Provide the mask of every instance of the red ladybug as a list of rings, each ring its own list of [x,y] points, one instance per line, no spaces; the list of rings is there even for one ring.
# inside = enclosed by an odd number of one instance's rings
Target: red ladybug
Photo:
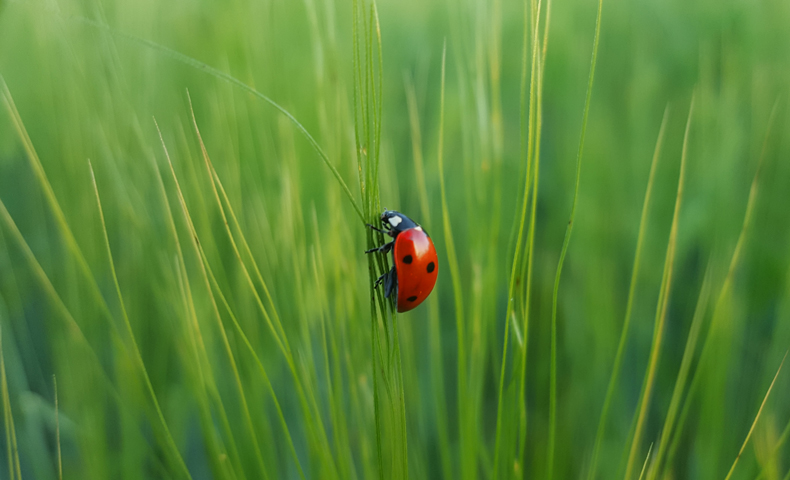
[[[435,248],[428,234],[415,222],[406,216],[396,211],[389,211],[385,209],[380,218],[387,230],[382,230],[370,224],[366,226],[383,233],[390,235],[394,240],[379,247],[366,251],[365,253],[393,251],[393,268],[375,281],[374,289],[383,283],[385,290],[385,297],[389,298],[394,290],[396,294],[397,312],[405,312],[414,308],[423,302],[432,291],[436,282],[438,271],[438,259]]]

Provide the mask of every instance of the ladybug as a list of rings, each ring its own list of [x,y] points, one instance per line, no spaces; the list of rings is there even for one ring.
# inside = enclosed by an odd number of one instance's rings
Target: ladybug
[[[433,289],[436,282],[438,271],[438,259],[434,245],[429,235],[423,230],[421,226],[403,214],[396,211],[389,211],[385,209],[380,218],[386,230],[367,224],[371,229],[390,235],[393,240],[379,247],[368,250],[364,253],[385,252],[393,251],[393,269],[378,278],[374,284],[374,289],[383,283],[385,291],[385,297],[389,298],[394,291],[396,295],[397,312],[406,312],[416,307],[426,299]]]

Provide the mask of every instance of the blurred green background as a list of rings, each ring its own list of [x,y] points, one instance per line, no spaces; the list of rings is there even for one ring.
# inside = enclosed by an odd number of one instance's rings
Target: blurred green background
[[[6,85],[0,123],[0,325],[2,332],[4,432],[0,439],[0,478],[469,478],[548,478],[552,296],[557,266],[573,200],[576,163],[598,6],[594,0],[526,2],[498,0],[380,1],[381,73],[374,15],[363,0],[170,1],[0,1],[0,72]],[[554,478],[637,478],[647,457],[645,478],[710,479],[727,477],[790,343],[790,91],[790,3],[779,0],[604,0],[598,58],[583,154],[576,217],[558,293]],[[423,306],[394,318],[371,310],[370,278],[364,253],[371,240],[339,183],[297,126],[265,101],[201,67],[204,63],[235,78],[281,105],[313,136],[372,222],[380,206],[399,210],[423,225],[437,246],[440,267],[437,288]],[[524,51],[524,32],[540,4],[540,40],[551,5],[542,88],[538,191],[528,308],[522,237],[510,320],[505,318],[527,170],[522,148],[532,63]],[[789,478],[790,372],[781,371],[731,478]],[[671,283],[647,403],[642,401],[677,190],[684,133],[693,97],[684,189],[679,212]],[[666,125],[652,190],[622,363],[605,420],[600,421],[624,320],[649,171],[665,109]],[[354,139],[362,105],[375,106],[381,96],[381,136],[358,150]],[[358,153],[368,161],[367,147],[380,147],[379,190],[359,172]],[[666,428],[678,377],[682,421]],[[444,125],[441,131],[442,53],[446,41]],[[354,70],[355,23],[361,63]],[[685,351],[689,377],[680,376]],[[201,138],[216,176],[203,158]],[[173,50],[202,63],[185,63]],[[669,447],[654,461],[663,438]],[[752,190],[751,215],[743,226]]]

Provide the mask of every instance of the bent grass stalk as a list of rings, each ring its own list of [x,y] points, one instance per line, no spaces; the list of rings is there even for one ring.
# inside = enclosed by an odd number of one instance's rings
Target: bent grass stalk
[[[558,293],[562,270],[571,237],[578,199],[581,169],[581,163],[591,100],[595,69],[597,58],[599,42],[603,0],[599,0],[597,14],[592,56],[586,96],[579,146],[576,163],[576,171],[574,191],[571,213],[561,251],[555,278],[552,303],[550,361],[549,428],[547,454],[547,480],[553,480],[555,443],[556,439],[556,398],[557,382],[556,378],[557,362],[557,319]]]

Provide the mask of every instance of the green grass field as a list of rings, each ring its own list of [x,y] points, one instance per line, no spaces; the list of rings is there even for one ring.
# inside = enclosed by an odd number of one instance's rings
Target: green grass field
[[[281,0],[210,2],[0,0],[0,381],[4,420],[0,443],[0,478],[17,479],[599,479],[790,479],[790,371],[782,364],[790,343],[790,7],[787,1],[697,0],[459,0]],[[372,284],[392,259],[362,253],[384,239],[367,228],[385,207],[406,213],[430,232],[439,256],[439,278],[433,294],[417,309],[400,315]]]

